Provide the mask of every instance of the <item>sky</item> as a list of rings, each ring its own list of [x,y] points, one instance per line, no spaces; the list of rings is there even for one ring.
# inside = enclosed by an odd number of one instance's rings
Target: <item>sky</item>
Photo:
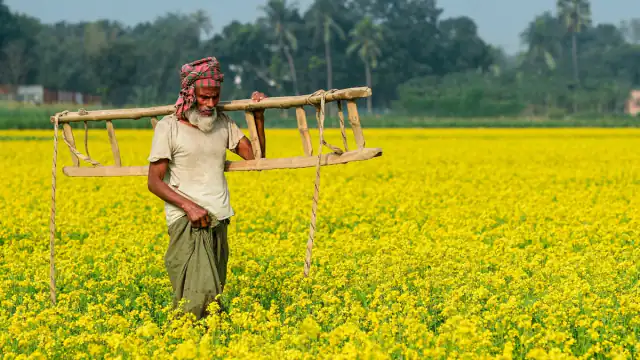
[[[211,16],[215,32],[221,31],[224,26],[233,20],[244,22],[253,21],[261,12],[259,8],[268,1],[266,0],[105,0],[4,0],[5,4],[13,11],[27,14],[39,18],[42,22],[49,23],[65,20],[69,22],[88,21],[103,19],[117,20],[127,25],[133,25],[142,21],[152,21],[157,17],[169,12],[189,13],[200,9],[206,11]],[[555,11],[555,0],[437,0],[438,7],[443,9],[442,17],[461,16],[468,16],[476,22],[480,36],[493,45],[502,47],[505,51],[512,54],[521,48],[519,35],[534,16],[545,11]],[[596,24],[604,22],[618,25],[620,21],[635,17],[640,17],[640,0],[591,0],[593,19]],[[297,0],[300,10],[306,10],[312,0]]]

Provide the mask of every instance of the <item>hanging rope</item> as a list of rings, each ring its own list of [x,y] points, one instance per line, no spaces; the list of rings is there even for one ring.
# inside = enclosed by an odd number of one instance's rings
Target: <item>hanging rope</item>
[[[84,124],[85,135],[84,137],[85,151],[88,157],[90,158],[90,155],[88,147],[88,123],[85,119]]]
[[[51,201],[50,224],[50,297],[53,304],[56,305],[55,273],[54,258],[55,231],[56,231],[55,217],[56,201],[56,182],[57,160],[58,129],[59,127],[59,117],[61,113],[55,115],[54,120],[54,132],[53,151],[52,174],[52,190]]]
[[[58,138],[59,124],[59,118],[67,114],[68,110],[55,114],[53,119],[54,127],[53,152],[52,171],[52,191],[51,198],[50,221],[50,297],[53,304],[56,305],[55,263],[55,245],[56,225],[55,221],[56,213],[56,191],[57,169]],[[101,166],[100,163],[81,153],[69,142],[63,131],[63,140],[72,152],[79,158],[95,166]],[[85,132],[85,149],[88,155],[88,125],[86,121],[84,122]]]
[[[318,154],[316,166],[316,174],[310,224],[310,228],[309,237],[307,242],[306,255],[304,269],[304,273],[305,277],[308,277],[311,264],[312,251],[316,229],[317,207],[319,195],[320,181],[320,172],[322,156],[322,145],[326,146],[332,149],[336,154],[340,155],[344,152],[336,147],[327,143],[324,138],[324,131],[325,109],[326,95],[335,91],[335,89],[327,91],[319,90],[309,96],[309,98],[321,94],[321,99],[320,104],[317,108],[316,117],[318,123],[319,133],[319,141]],[[346,135],[343,129],[342,134],[346,149]],[[341,127],[344,127],[344,122],[341,120]]]

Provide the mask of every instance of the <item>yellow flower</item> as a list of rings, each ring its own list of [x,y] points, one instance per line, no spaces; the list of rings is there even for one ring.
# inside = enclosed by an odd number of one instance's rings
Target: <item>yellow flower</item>
[[[5,359],[51,358],[160,359],[186,358],[317,359],[528,358],[532,359],[627,358],[640,352],[640,304],[637,299],[640,223],[639,129],[530,129],[526,130],[364,129],[368,145],[384,148],[380,159],[321,168],[321,185],[310,277],[303,276],[315,168],[227,174],[235,214],[229,228],[230,258],[223,300],[228,312],[197,321],[172,310],[172,287],[165,270],[164,257],[168,243],[162,201],[148,191],[145,177],[67,178],[59,167],[72,165],[65,143],[60,143],[58,158],[56,236],[55,240],[57,304],[52,306],[49,297],[49,201],[51,194],[51,141],[2,140],[2,187],[0,195],[0,352]],[[145,165],[153,132],[118,129],[117,136],[124,165]],[[298,130],[267,130],[270,158],[301,155]],[[113,163],[107,132],[93,128],[89,133],[90,156],[106,165]],[[3,131],[1,135],[50,138],[50,131]],[[340,130],[326,129],[328,143],[342,144]],[[84,134],[75,130],[77,144]],[[240,157],[229,152],[229,161]]]

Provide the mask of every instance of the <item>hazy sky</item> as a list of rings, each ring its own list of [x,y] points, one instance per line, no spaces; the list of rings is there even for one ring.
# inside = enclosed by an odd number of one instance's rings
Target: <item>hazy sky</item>
[[[214,31],[219,32],[230,20],[253,21],[260,12],[259,8],[267,0],[117,0],[4,0],[11,10],[28,14],[40,18],[43,22],[48,23],[64,20],[71,22],[88,21],[104,18],[121,21],[129,26],[141,21],[149,21],[170,11],[175,11],[187,13],[199,9],[206,11],[213,19]],[[520,47],[519,34],[535,15],[555,8],[555,0],[438,0],[438,6],[444,10],[443,17],[465,15],[474,19],[478,25],[480,36],[494,45],[501,46],[511,54]],[[595,23],[606,22],[617,24],[622,20],[640,16],[640,0],[591,0],[593,17]],[[306,9],[313,0],[298,0],[301,9]]]

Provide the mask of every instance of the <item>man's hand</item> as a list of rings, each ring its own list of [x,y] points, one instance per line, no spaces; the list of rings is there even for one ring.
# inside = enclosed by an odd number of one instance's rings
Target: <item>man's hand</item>
[[[186,204],[183,209],[186,213],[194,228],[206,228],[211,224],[211,220],[209,216],[208,211],[198,205],[194,203]]]
[[[264,93],[256,91],[255,90],[252,94],[251,98],[253,102],[259,102],[267,97]],[[258,109],[254,111],[254,116],[263,120],[264,118],[264,113],[265,109]]]
[[[162,159],[155,162],[150,163],[148,175],[148,189],[159,198],[172,204],[184,210],[192,224],[193,228],[207,227],[211,224],[211,220],[207,211],[198,205],[179,194],[166,184],[163,179],[168,169],[168,165],[169,161],[166,159]]]

